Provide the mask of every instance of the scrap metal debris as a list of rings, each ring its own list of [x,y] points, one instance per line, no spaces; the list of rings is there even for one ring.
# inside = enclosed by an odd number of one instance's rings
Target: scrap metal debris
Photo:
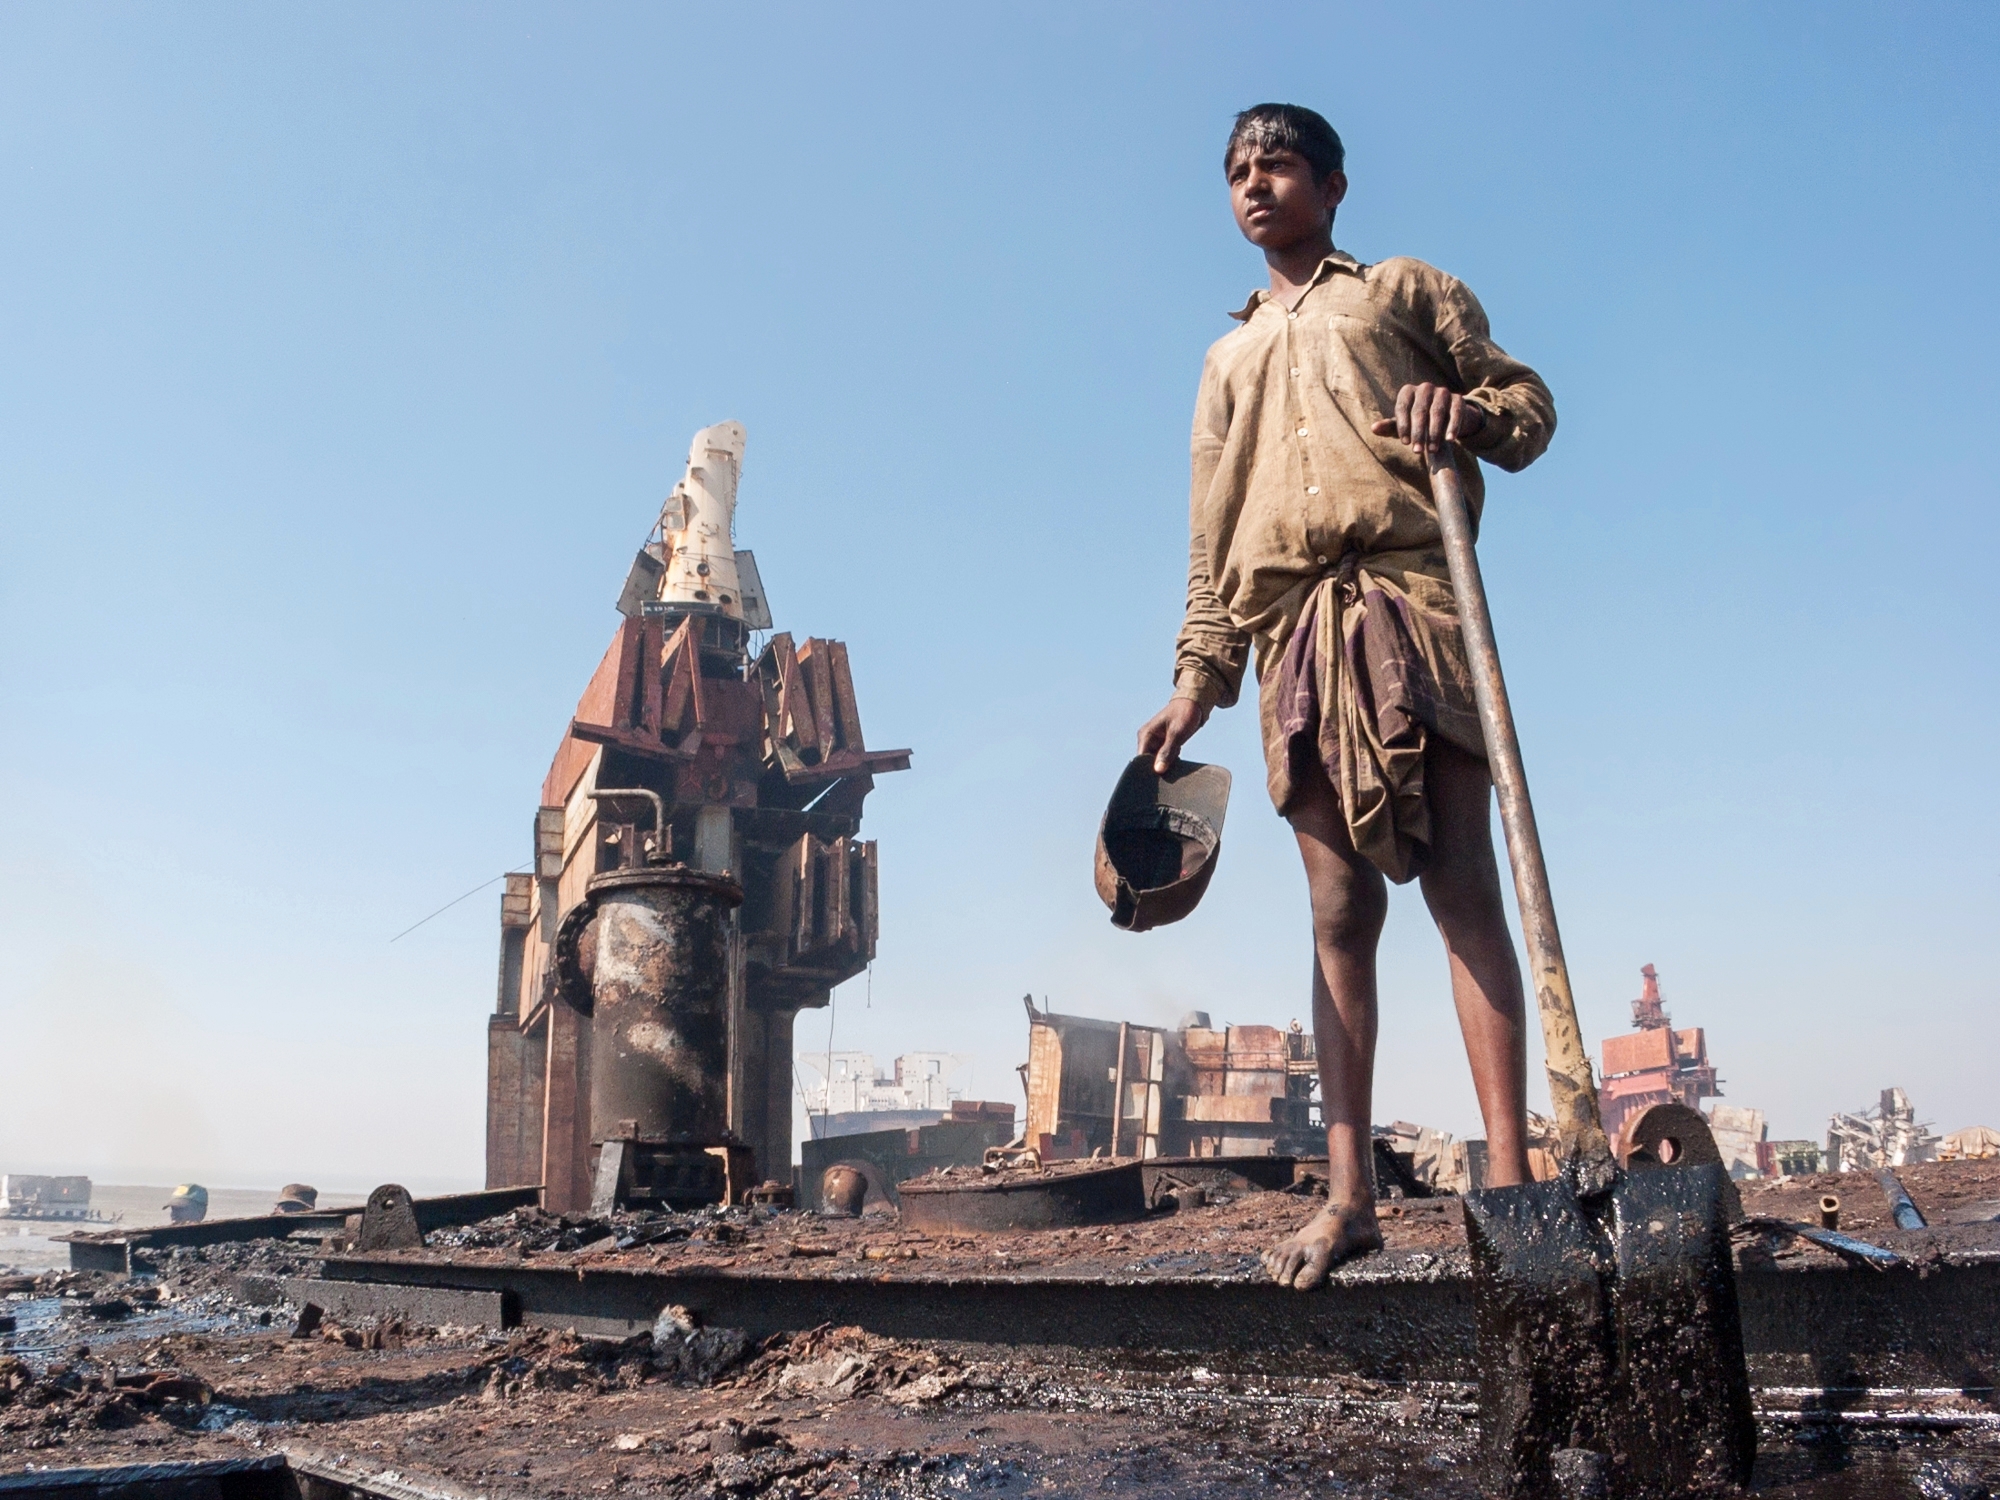
[[[846,1400],[878,1393],[903,1406],[939,1399],[964,1382],[963,1366],[930,1348],[873,1335],[858,1328],[824,1325],[800,1334],[768,1340],[759,1354],[736,1379],[735,1385],[766,1397],[813,1394]]]
[[[859,837],[865,802],[879,776],[909,768],[910,750],[871,748],[864,739],[850,653],[840,640],[767,633],[774,623],[753,556],[731,540],[748,435],[740,424],[722,421],[695,433],[685,473],[666,500],[617,601],[622,618],[557,747],[533,812],[533,872],[508,875],[500,908],[501,983],[497,1006],[478,1043],[489,1064],[488,1183],[541,1183],[546,1205],[564,1213],[652,1200],[738,1202],[792,1159],[793,1021],[800,1009],[828,1006],[830,989],[868,968],[879,929],[877,845]],[[711,936],[702,960],[680,964],[658,951],[635,968],[624,945],[647,924],[639,906],[673,915],[668,927]],[[613,968],[673,981],[627,988],[623,1033],[591,1014],[599,959],[610,953]],[[626,1087],[683,1049],[690,1058],[724,1056],[733,1087],[720,1089],[715,1065],[681,1067],[685,1087]],[[614,1037],[650,1025],[655,1043],[625,1046]],[[666,998],[661,1017],[638,1014],[647,999]],[[696,1018],[710,1036],[692,1039]]]
[[[821,1327],[759,1347],[750,1361],[705,1387],[662,1375],[642,1340],[585,1339],[536,1329],[470,1339],[413,1329],[402,1348],[360,1349],[320,1338],[298,1346],[273,1335],[163,1341],[126,1369],[161,1396],[130,1424],[8,1428],[0,1439],[0,1472],[16,1482],[144,1463],[161,1479],[183,1466],[282,1456],[296,1469],[364,1496],[655,1495],[671,1500],[843,1500],[847,1497],[948,1500],[969,1495],[1423,1495],[1429,1500],[1476,1500],[1465,1394],[1450,1387],[1385,1384],[1349,1377],[1302,1381],[1238,1370],[1007,1356],[968,1359],[954,1351]],[[1794,1482],[1836,1468],[1842,1496],[1920,1494],[1928,1500],[1987,1500],[2000,1460],[1973,1400],[1947,1402],[1961,1428],[1937,1431],[1850,1409],[1828,1423],[1787,1423],[1766,1447],[1775,1465],[1759,1482],[1802,1497],[1819,1492]],[[41,1408],[0,1407],[0,1423],[79,1405],[71,1395]],[[169,1401],[173,1372],[200,1384]]]
[[[1909,1097],[1901,1088],[1883,1089],[1877,1108],[1869,1111],[1833,1115],[1828,1126],[1826,1164],[1833,1171],[1874,1170],[1936,1160],[1941,1139],[1927,1124],[1919,1122]]]
[[[74,1362],[62,1361],[47,1366],[38,1374],[22,1360],[0,1355],[0,1435],[0,1443],[18,1441],[28,1447],[48,1446],[60,1433],[81,1429],[131,1426],[150,1413],[170,1422],[191,1425],[200,1421],[214,1394],[208,1382],[177,1369],[138,1370],[127,1373],[108,1373],[90,1366],[86,1348]]]
[[[1026,1114],[1019,1144],[1036,1149],[1043,1161],[1092,1157],[1221,1157],[1308,1154],[1323,1148],[1323,1137],[1315,1123],[1317,1072],[1312,1037],[1295,1023],[1288,1031],[1269,1026],[1213,1026],[1206,1012],[1191,1012],[1173,1029],[1038,1011],[1031,997],[1024,997],[1029,1023],[1029,1059],[1025,1066]]]

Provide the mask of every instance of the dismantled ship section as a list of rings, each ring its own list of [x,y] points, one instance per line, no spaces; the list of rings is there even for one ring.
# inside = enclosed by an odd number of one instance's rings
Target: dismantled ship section
[[[1054,1014],[1025,1001],[1030,1025],[1029,1060],[1022,1070],[1028,1105],[1024,1141],[1043,1161],[1099,1156],[1153,1158],[1324,1154],[1324,1141],[1312,1118],[1316,1077],[1312,1037],[1301,1030],[1252,1025],[1213,1027],[1206,1012],[1192,1012],[1174,1029]]]
[[[753,652],[752,639],[773,626],[752,555],[733,548],[733,517],[745,435],[738,423],[703,428],[617,603],[622,618],[558,745],[533,818],[532,874],[509,875],[503,899],[498,1003],[489,1023],[487,1185],[543,1184],[549,1210],[583,1212],[595,1199],[679,1204],[739,1197],[765,1178],[790,1183],[794,1018],[868,965],[877,944],[876,845],[859,837],[864,801],[879,774],[908,768],[911,752],[866,747],[846,648],[840,641],[773,633]]]

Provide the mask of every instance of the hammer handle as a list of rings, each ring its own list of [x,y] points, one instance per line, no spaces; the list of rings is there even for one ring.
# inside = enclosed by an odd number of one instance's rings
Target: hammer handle
[[[1489,767],[1498,799],[1545,1044],[1550,1091],[1564,1155],[1592,1178],[1604,1174],[1611,1163],[1591,1067],[1576,1014],[1542,850],[1474,543],[1472,518],[1449,445],[1430,457],[1432,487],[1470,666]]]

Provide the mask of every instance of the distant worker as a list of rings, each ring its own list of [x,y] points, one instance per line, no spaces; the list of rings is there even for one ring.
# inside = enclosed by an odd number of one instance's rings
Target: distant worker
[[[1526,1181],[1524,998],[1490,836],[1491,781],[1429,473],[1430,454],[1453,454],[1475,518],[1483,499],[1478,459],[1515,472],[1542,454],[1556,426],[1552,397],[1540,377],[1493,342],[1485,311],[1455,278],[1407,256],[1366,265],[1333,245],[1333,218],[1348,189],[1341,139],[1320,115],[1295,105],[1263,104],[1237,116],[1223,162],[1238,229],[1264,252],[1269,276],[1206,355],[1192,434],[1191,555],[1172,700],[1139,731],[1139,748],[1163,774],[1215,709],[1235,702],[1254,645],[1270,795],[1293,828],[1308,876],[1314,937],[1313,1032],[1331,1155],[1329,1200],[1313,1219],[1263,1257],[1275,1280],[1302,1290],[1322,1283],[1332,1263],[1380,1247],[1371,1169],[1372,1076],[1377,1029],[1376,948],[1387,910],[1385,880],[1418,880],[1448,952],[1452,988],[1488,1138],[1487,1186]]]
[[[199,1222],[205,1218],[208,1206],[208,1191],[200,1184],[186,1183],[175,1187],[163,1207],[170,1215],[170,1221],[177,1224]]]
[[[309,1213],[316,1208],[316,1188],[300,1183],[288,1183],[281,1189],[273,1212],[278,1215]]]

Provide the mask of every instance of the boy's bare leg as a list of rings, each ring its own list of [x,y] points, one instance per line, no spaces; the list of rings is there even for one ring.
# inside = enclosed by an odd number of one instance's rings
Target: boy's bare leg
[[[1522,981],[1503,903],[1490,822],[1491,782],[1485,761],[1434,737],[1426,753],[1425,781],[1432,826],[1431,860],[1421,879],[1421,888],[1447,950],[1454,999],[1488,1139],[1487,1186],[1504,1186],[1526,1182],[1525,1029]]]
[[[1322,1283],[1332,1264],[1382,1245],[1374,1204],[1371,1136],[1372,1076],[1377,1030],[1376,948],[1388,907],[1382,874],[1354,851],[1335,791],[1318,766],[1300,780],[1290,818],[1307,872],[1314,930],[1313,1021],[1330,1163],[1328,1203],[1307,1225],[1263,1254],[1264,1263],[1278,1283],[1306,1291]]]

